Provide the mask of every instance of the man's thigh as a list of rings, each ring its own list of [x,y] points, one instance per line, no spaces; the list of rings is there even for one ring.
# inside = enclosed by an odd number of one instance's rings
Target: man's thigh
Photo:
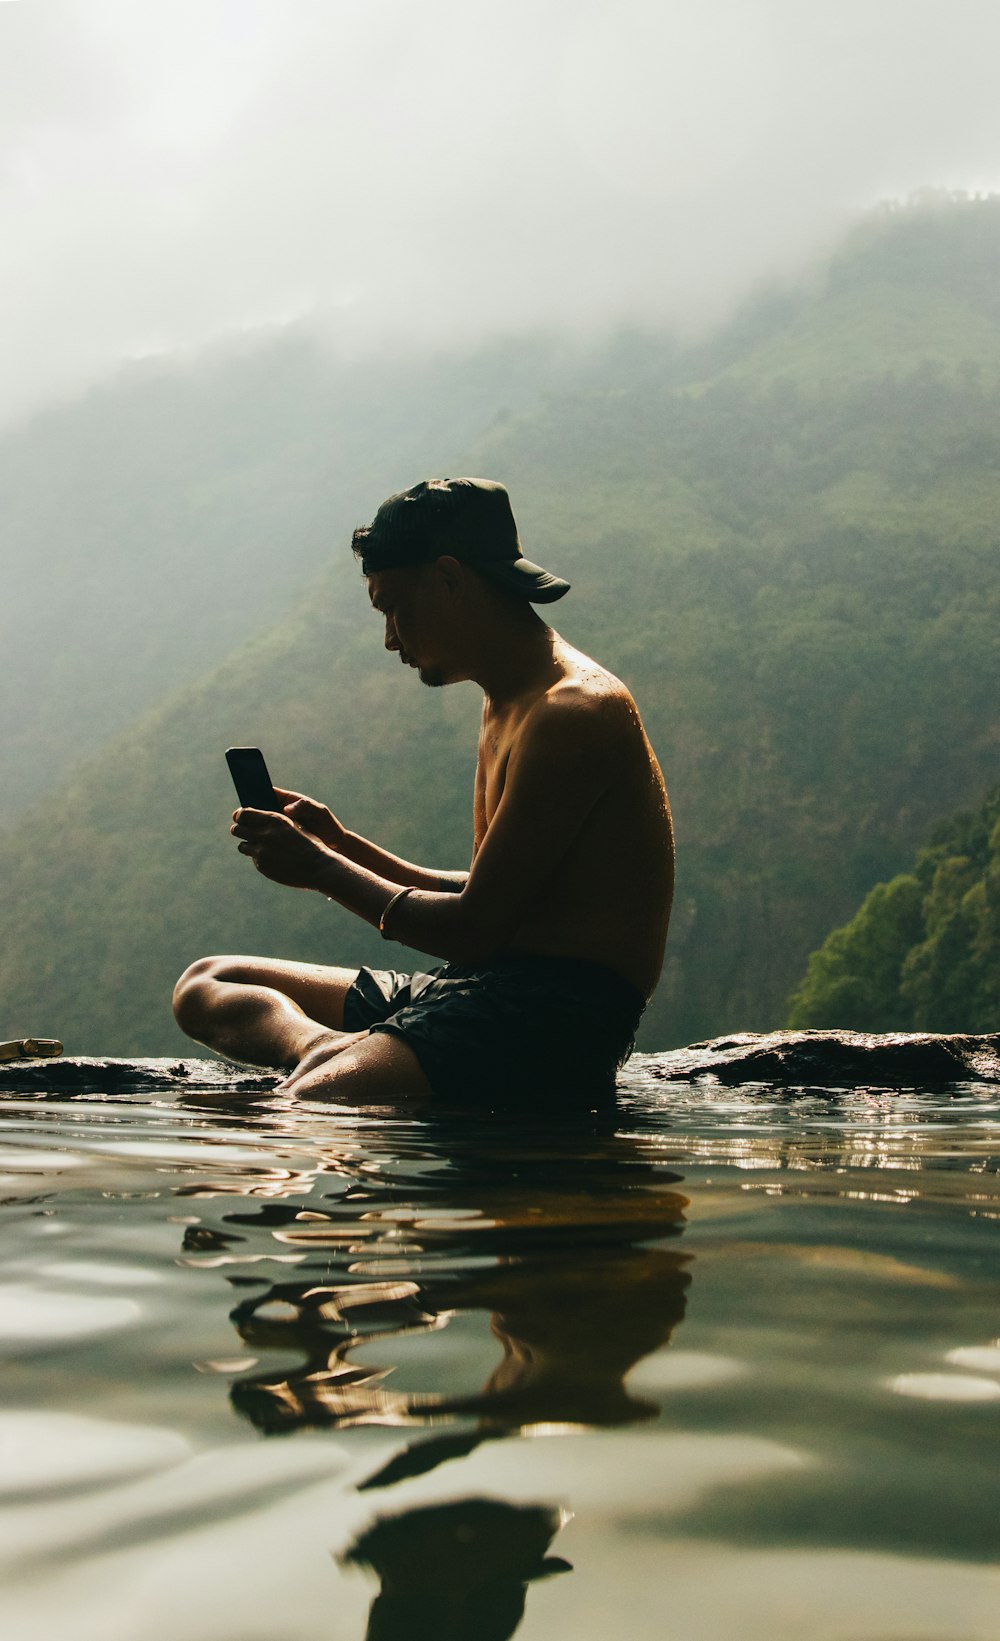
[[[377,1030],[320,1065],[295,1085],[294,1092],[299,1098],[344,1103],[387,1103],[433,1092],[412,1049],[398,1035]]]
[[[343,1012],[345,995],[358,976],[358,968],[347,969],[276,959],[236,955],[215,959],[214,978],[232,983],[267,986],[280,992],[291,999],[314,1021],[337,1030],[343,1030]]]

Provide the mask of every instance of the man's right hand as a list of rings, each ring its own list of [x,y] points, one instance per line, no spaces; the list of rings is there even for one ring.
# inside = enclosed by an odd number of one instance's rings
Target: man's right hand
[[[338,852],[343,852],[348,833],[328,807],[304,794],[275,786],[274,790],[283,807],[283,811],[297,826]]]

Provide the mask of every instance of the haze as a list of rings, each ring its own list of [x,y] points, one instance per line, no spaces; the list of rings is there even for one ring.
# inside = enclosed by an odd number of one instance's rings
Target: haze
[[[50,0],[45,4],[0,3],[0,248],[4,287],[0,416],[8,418],[85,383],[125,357],[201,344],[232,332],[316,314],[341,348],[469,340],[504,329],[557,324],[580,330],[631,319],[695,328],[715,321],[757,280],[797,268],[872,202],[925,187],[988,189],[1000,181],[1000,99],[996,94],[1000,12],[992,0],[728,0],[508,1],[502,6],[442,0],[170,0]]]

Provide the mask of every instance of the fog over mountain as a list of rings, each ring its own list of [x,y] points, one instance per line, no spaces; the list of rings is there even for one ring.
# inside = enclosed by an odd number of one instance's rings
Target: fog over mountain
[[[557,321],[579,330],[627,317],[689,329],[715,322],[757,279],[799,267],[872,201],[926,187],[988,188],[1000,182],[1000,103],[995,90],[1000,11],[990,0],[809,0],[620,1],[614,8],[582,0],[510,0],[502,7],[408,0],[174,0],[168,8],[122,0],[0,3],[0,222],[5,300],[0,328],[0,417],[9,418],[102,374],[121,357],[200,344],[222,334],[319,312],[338,348],[355,350],[406,337],[424,345]]]

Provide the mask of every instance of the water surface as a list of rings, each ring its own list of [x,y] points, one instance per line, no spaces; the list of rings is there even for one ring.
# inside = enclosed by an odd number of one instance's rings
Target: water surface
[[[263,1096],[0,1096],[0,1341],[6,1390],[0,1421],[0,1538],[4,1641],[298,1641],[627,1637],[635,1641],[983,1641],[1000,1638],[1000,1092],[971,1086],[939,1092],[723,1090],[708,1082],[664,1086],[638,1056],[617,1112],[576,1116],[356,1113]]]

